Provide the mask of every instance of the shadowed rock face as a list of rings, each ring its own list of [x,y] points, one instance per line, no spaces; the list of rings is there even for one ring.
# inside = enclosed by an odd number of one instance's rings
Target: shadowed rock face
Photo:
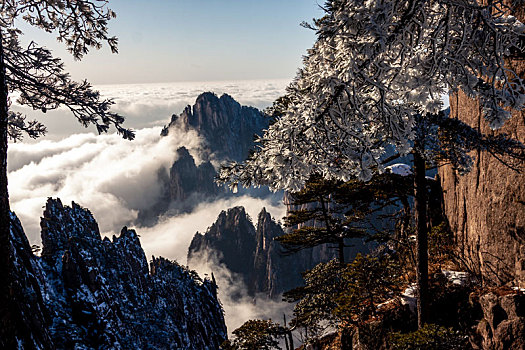
[[[221,212],[216,221],[207,231],[204,235],[197,233],[194,237],[188,249],[188,265],[192,266],[196,264],[196,259],[200,258],[203,253],[217,253],[218,263],[223,264],[232,272],[241,275],[248,289],[248,293],[253,295],[254,291],[252,280],[254,262],[254,255],[256,244],[255,238],[256,234],[255,230],[243,207],[236,207],[225,211]]]
[[[177,137],[173,130],[195,130],[203,141],[202,162],[197,166],[195,160],[184,146],[177,150],[176,159],[170,169],[160,169],[158,179],[164,189],[160,200],[150,208],[141,211],[138,215],[138,222],[143,225],[152,225],[156,223],[159,215],[163,214],[174,215],[191,212],[197,204],[226,197],[243,195],[247,193],[255,197],[267,197],[271,195],[269,189],[240,189],[239,193],[234,194],[224,186],[218,186],[214,181],[216,170],[212,162],[216,165],[229,161],[242,161],[246,159],[254,145],[254,135],[260,135],[269,124],[269,119],[262,112],[252,107],[242,106],[231,97],[225,94],[220,97],[211,92],[206,92],[198,96],[193,106],[187,106],[180,115],[173,115],[169,124],[165,126],[160,135],[166,137]],[[282,192],[275,196],[282,196]]]
[[[186,207],[180,208],[184,211],[191,210],[192,205],[195,202],[201,201],[207,198],[213,198],[221,193],[225,193],[225,189],[220,187],[215,184],[214,179],[216,172],[213,166],[209,161],[204,162],[197,166],[193,158],[185,147],[182,147],[177,150],[177,159],[173,164],[170,170],[169,191],[169,201],[181,204],[188,202]]]
[[[15,332],[10,339],[0,339],[0,348],[5,349],[13,349],[17,348],[28,349],[54,349],[54,344],[49,327],[52,320],[52,315],[46,307],[43,296],[40,283],[43,278],[41,269],[33,254],[20,222],[14,213],[11,213],[11,250],[13,266],[11,270],[11,277],[14,282],[11,286],[12,299],[10,304],[5,308],[9,313],[8,317],[13,326]],[[5,343],[13,339],[17,344]]]
[[[240,275],[247,288],[248,294],[254,296],[260,292],[271,298],[278,298],[284,292],[304,284],[301,272],[312,268],[320,262],[332,259],[335,251],[325,246],[304,250],[289,256],[283,254],[281,244],[273,239],[284,234],[282,227],[272,219],[270,214],[264,209],[259,213],[255,227],[243,207],[235,207],[221,213],[214,224],[203,234],[197,233],[192,240],[188,252],[188,266],[198,265],[201,259],[208,260],[210,256],[218,258],[218,263],[222,264],[232,272]]]
[[[97,224],[89,211],[73,203],[72,207],[63,206],[60,200],[49,199],[41,222],[43,248],[41,257],[33,256],[20,226],[14,225],[15,256],[19,257],[22,274],[39,281],[31,285],[34,297],[41,309],[35,309],[35,322],[45,323],[45,328],[56,349],[99,349],[103,348],[144,349],[148,348],[163,349],[216,349],[227,336],[222,309],[217,298],[215,283],[207,279],[202,280],[193,272],[177,264],[162,258],[153,258],[150,269],[136,233],[124,227],[118,237],[101,239]],[[38,334],[39,339],[46,339],[46,334]]]
[[[445,212],[455,235],[458,249],[468,267],[483,278],[484,283],[500,285],[513,280],[525,287],[525,173],[518,173],[510,169],[486,152],[477,152],[473,169],[468,175],[460,176],[449,166],[442,167],[439,172],[441,178],[444,195]],[[479,103],[461,92],[450,97],[451,117],[457,118],[486,133],[505,133],[525,143],[525,112],[515,112],[512,119],[500,130],[496,132],[491,131],[482,115]],[[518,73],[523,80],[525,76],[525,63],[522,59],[508,62]],[[514,15],[521,21],[525,21],[525,7],[521,5]]]

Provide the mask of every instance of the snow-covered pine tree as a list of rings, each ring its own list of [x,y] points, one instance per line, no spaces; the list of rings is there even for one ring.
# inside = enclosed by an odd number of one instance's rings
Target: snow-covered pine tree
[[[53,0],[4,0],[0,6],[0,253],[0,347],[4,349],[17,348],[15,343],[17,332],[21,332],[16,323],[19,319],[14,298],[23,298],[14,292],[10,275],[12,260],[9,241],[10,223],[7,178],[7,156],[8,138],[20,139],[24,133],[34,138],[45,133],[45,128],[39,121],[27,121],[24,115],[10,111],[9,94],[15,92],[19,94],[17,102],[43,112],[63,106],[69,109],[73,115],[84,126],[94,125],[99,133],[107,131],[112,124],[125,139],[134,139],[133,132],[121,126],[124,120],[122,116],[110,111],[111,100],[102,99],[98,92],[93,90],[88,81],[76,82],[71,80],[60,59],[53,57],[49,50],[33,42],[24,48],[19,40],[23,33],[17,26],[20,21],[24,21],[47,32],[57,33],[57,40],[63,42],[74,58],[80,59],[93,47],[98,49],[105,41],[113,52],[117,52],[117,38],[108,36],[107,27],[108,21],[115,16],[114,12],[107,8],[107,0]]]
[[[493,129],[499,128],[510,118],[512,109],[522,109],[525,101],[525,87],[521,78],[505,65],[505,59],[513,55],[522,55],[524,25],[512,16],[513,6],[522,6],[522,1],[496,0],[482,3],[475,0],[419,0],[399,1],[329,0],[324,7],[326,15],[310,26],[317,31],[317,40],[304,59],[304,65],[281,99],[274,105],[274,114],[279,116],[259,140],[258,150],[242,164],[229,164],[223,167],[218,180],[233,185],[268,185],[274,189],[300,190],[312,173],[317,173],[328,179],[349,180],[356,177],[367,182],[375,172],[383,172],[385,159],[392,151],[401,155],[412,154],[414,165],[418,257],[417,280],[419,294],[418,323],[421,328],[427,318],[426,307],[428,296],[428,266],[425,179],[425,170],[428,162],[447,161],[464,173],[470,169],[472,160],[468,153],[472,149],[486,150],[500,157],[509,155],[520,161],[524,159],[522,144],[504,135],[498,136],[484,135],[442,112],[442,96],[461,90],[471,97],[479,99],[486,120]]]

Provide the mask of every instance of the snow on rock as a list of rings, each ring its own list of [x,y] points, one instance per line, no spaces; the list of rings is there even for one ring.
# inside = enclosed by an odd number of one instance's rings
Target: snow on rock
[[[446,270],[442,270],[442,274],[453,284],[457,285],[462,286],[466,285],[469,281],[470,280],[470,276],[468,272],[458,271]]]
[[[411,284],[410,286],[406,288],[404,292],[401,295],[401,302],[403,305],[408,304],[410,310],[414,313],[416,312],[417,302],[417,298],[416,296],[417,292],[417,288],[416,284]]]
[[[408,176],[413,174],[411,167],[412,166],[402,163],[398,163],[385,167],[385,171],[394,174],[402,176]]]
[[[42,314],[50,315],[42,323],[54,343],[51,348],[62,349],[217,349],[227,335],[223,311],[217,296],[217,288],[214,282],[208,279],[202,279],[194,272],[174,262],[161,258],[153,258],[150,269],[136,232],[124,227],[118,237],[101,239],[97,223],[89,211],[73,203],[72,207],[64,206],[59,200],[48,199],[41,223],[43,248],[41,257],[34,256],[19,224],[15,250],[15,255],[23,258],[28,271],[37,276],[39,288],[36,292],[41,298]]]

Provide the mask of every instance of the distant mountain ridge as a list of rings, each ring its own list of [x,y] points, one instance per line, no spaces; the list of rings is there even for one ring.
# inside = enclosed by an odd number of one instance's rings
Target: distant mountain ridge
[[[158,179],[163,189],[160,199],[151,208],[139,212],[138,222],[143,225],[154,225],[159,215],[175,215],[190,211],[199,203],[248,193],[252,196],[259,197],[266,197],[272,195],[268,189],[242,189],[236,195],[225,187],[217,185],[214,181],[216,170],[213,164],[222,163],[228,161],[242,161],[246,159],[254,145],[254,138],[269,126],[270,118],[254,107],[242,106],[230,96],[225,94],[219,97],[211,92],[205,92],[198,96],[193,106],[187,106],[180,115],[172,115],[170,122],[161,130],[161,137],[177,137],[175,130],[195,130],[203,141],[202,162],[198,165],[186,147],[181,147],[176,150],[176,160],[168,170],[159,169]]]
[[[337,252],[328,245],[323,245],[313,248],[303,250],[292,255],[285,255],[279,242],[273,239],[284,234],[283,228],[271,216],[264,207],[259,214],[255,226],[243,207],[238,206],[221,212],[214,224],[209,227],[205,233],[196,232],[188,250],[188,263],[189,267],[198,265],[202,259],[208,260],[215,258],[231,271],[241,276],[246,287],[249,295],[254,296],[261,293],[272,299],[278,298],[282,293],[299,286],[303,285],[302,272],[311,269],[321,262],[329,261],[337,256]],[[365,249],[364,243],[360,240],[353,240],[355,247],[347,248],[346,253],[352,259],[357,252]]]
[[[18,219],[12,215],[12,236],[15,271],[25,297],[19,302],[28,329],[22,329],[19,338],[23,348],[80,349],[217,349],[227,335],[223,311],[217,297],[215,281],[207,279],[201,280],[196,273],[163,258],[153,258],[149,268],[137,234],[124,227],[118,237],[101,239],[97,224],[89,211],[73,203],[71,207],[62,205],[60,200],[49,199],[41,221],[43,246],[41,257],[34,256]]]

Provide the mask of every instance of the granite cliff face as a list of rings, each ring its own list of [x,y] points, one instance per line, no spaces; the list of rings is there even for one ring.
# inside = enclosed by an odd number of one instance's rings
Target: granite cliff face
[[[33,309],[26,314],[32,316],[28,325],[31,329],[46,329],[45,333],[37,333],[35,339],[41,342],[52,340],[50,348],[63,349],[149,349],[216,349],[226,337],[226,330],[222,308],[217,298],[215,282],[200,279],[196,273],[163,258],[153,259],[149,267],[136,232],[125,227],[118,237],[101,239],[97,224],[90,212],[73,203],[72,207],[63,206],[60,200],[49,199],[41,222],[43,247],[41,258],[33,255],[18,220],[13,220],[13,240],[19,268],[23,270],[25,290],[31,297],[27,305]],[[30,326],[37,321],[42,327]]]
[[[444,194],[445,211],[455,236],[459,252],[462,256],[468,268],[480,275],[485,283],[498,285],[510,282],[525,285],[525,174],[515,172],[486,152],[477,152],[473,169],[468,175],[460,176],[449,166],[444,166],[439,170]],[[505,133],[525,143],[525,112],[515,112],[512,119],[500,130],[496,132],[491,131],[481,114],[480,104],[460,92],[450,98],[451,116],[463,121],[485,133]],[[525,62],[520,58],[508,63],[518,72],[522,80],[525,76]],[[525,21],[525,6],[521,5],[514,15],[521,21]]]
[[[240,274],[244,278],[250,294],[253,294],[253,286],[250,277],[253,271],[253,256],[256,244],[255,239],[255,230],[243,207],[235,207],[226,212],[222,211],[214,224],[210,227],[204,235],[197,233],[194,237],[188,249],[188,266],[195,265],[195,259],[200,258],[200,253],[215,252],[220,252],[217,257],[220,264],[223,264],[232,272]]]
[[[458,249],[467,267],[481,277],[487,285],[499,285],[518,279],[525,283],[525,174],[514,172],[489,154],[477,152],[475,163],[471,173],[461,176],[445,165],[440,171],[444,197],[445,212],[455,236]],[[450,99],[452,115],[477,127],[484,132],[491,133],[481,115],[478,103],[460,93]],[[505,132],[525,143],[525,116],[522,112],[507,123],[501,132]]]

